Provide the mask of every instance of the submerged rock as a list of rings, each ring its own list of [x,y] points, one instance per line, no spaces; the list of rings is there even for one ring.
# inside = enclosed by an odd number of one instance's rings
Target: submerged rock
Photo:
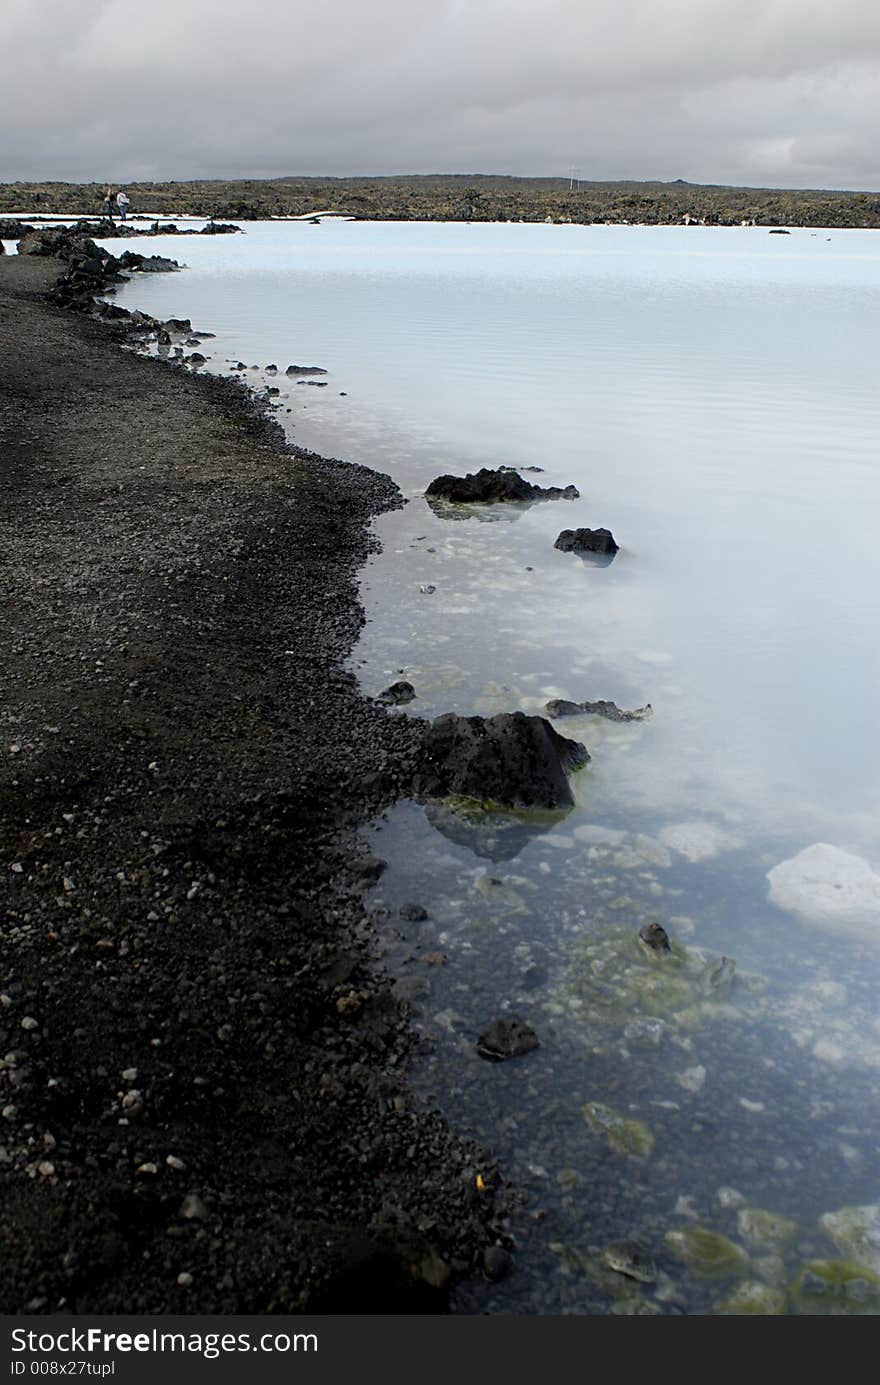
[[[866,860],[826,843],[816,843],[771,869],[766,875],[770,885],[770,900],[779,907],[831,932],[838,932],[875,941],[880,940],[880,877]]]
[[[287,367],[285,374],[292,377],[295,376],[301,377],[310,376],[327,375],[328,371],[324,368],[313,366],[304,366],[292,364]]]
[[[512,1255],[502,1247],[497,1245],[488,1247],[484,1250],[482,1258],[483,1271],[487,1279],[491,1282],[498,1282],[503,1279],[509,1274],[513,1264]]]
[[[880,1203],[861,1206],[849,1206],[821,1216],[819,1220],[820,1227],[829,1235],[839,1251],[850,1259],[859,1262],[880,1277]]]
[[[772,1251],[779,1251],[792,1240],[797,1232],[797,1224],[794,1220],[783,1215],[756,1208],[740,1208],[737,1217],[737,1226],[739,1234],[745,1242],[757,1250]]]
[[[608,1244],[603,1251],[604,1258],[609,1267],[616,1272],[641,1283],[652,1283],[656,1281],[657,1275],[656,1265],[647,1251],[636,1241],[629,1240]]]
[[[560,499],[579,499],[579,492],[572,484],[564,488],[552,487],[543,488],[525,480],[514,470],[504,467],[493,470],[484,467],[475,473],[460,477],[444,475],[434,479],[429,485],[425,493],[426,500],[443,500],[456,503],[480,503],[515,502]]]
[[[842,1260],[813,1260],[806,1263],[798,1272],[791,1286],[792,1299],[799,1313],[811,1315],[843,1315],[864,1313],[875,1315],[880,1305],[880,1277],[863,1265]]]
[[[743,1249],[721,1234],[699,1225],[693,1225],[670,1231],[666,1234],[665,1241],[670,1251],[685,1263],[693,1274],[702,1278],[726,1277],[742,1271],[748,1262],[748,1256]]]
[[[570,807],[574,801],[567,773],[586,764],[591,758],[582,744],[560,736],[544,718],[514,711],[489,718],[445,714],[435,719],[424,733],[421,746],[424,769],[419,786],[421,794],[429,796],[459,795],[493,805],[526,808]]]
[[[582,1113],[589,1128],[596,1133],[601,1133],[605,1135],[611,1148],[616,1152],[631,1157],[644,1158],[651,1154],[654,1143],[654,1137],[648,1126],[642,1121],[622,1115],[606,1105],[598,1102],[587,1102],[582,1109]]]
[[[761,1315],[776,1316],[785,1314],[787,1307],[787,1294],[781,1289],[758,1280],[744,1281],[735,1287],[728,1297],[716,1303],[713,1310],[717,1315]]]
[[[555,549],[565,552],[573,552],[577,554],[594,553],[614,556],[619,548],[610,531],[604,528],[593,529],[581,528],[574,530],[565,530],[560,533],[554,544]]]
[[[619,1026],[623,1030],[637,1019],[658,1018],[677,1028],[691,1028],[727,1008],[722,1006],[735,977],[734,961],[693,948],[686,949],[678,942],[670,939],[668,952],[650,948],[626,926],[611,926],[600,935],[580,938],[573,947],[568,991],[584,1003],[593,1022]]]
[[[672,824],[662,829],[658,835],[661,842],[693,863],[709,859],[722,852],[738,849],[742,844],[741,840],[733,834],[708,821],[695,821]]]
[[[532,1051],[539,1046],[539,1041],[534,1030],[517,1016],[502,1017],[495,1021],[479,1036],[477,1050],[480,1056],[490,1061],[501,1061],[520,1056]]]
[[[619,709],[614,702],[602,700],[594,701],[575,702],[564,699],[553,699],[546,703],[544,710],[546,715],[555,719],[567,716],[572,716],[585,714],[598,715],[615,722],[632,722],[646,719],[654,714],[651,704],[632,710]]]

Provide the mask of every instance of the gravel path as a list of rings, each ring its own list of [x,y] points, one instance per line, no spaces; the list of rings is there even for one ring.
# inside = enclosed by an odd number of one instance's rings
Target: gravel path
[[[0,1160],[0,1305],[5,1312],[147,1312],[442,1311],[450,1279],[476,1272],[499,1233],[495,1169],[411,1099],[402,1078],[410,1035],[392,988],[368,965],[370,861],[359,854],[352,830],[411,783],[417,723],[367,703],[342,665],[360,630],[356,575],[369,550],[368,519],[399,500],[391,481],[366,469],[290,453],[277,426],[255,414],[242,388],[122,352],[112,328],[43,303],[60,267],[55,261],[21,256],[0,258],[0,488],[4,638],[0,644]]]

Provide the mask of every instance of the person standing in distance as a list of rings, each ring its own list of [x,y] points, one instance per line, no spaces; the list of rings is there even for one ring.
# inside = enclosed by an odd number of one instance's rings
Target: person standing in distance
[[[109,185],[106,190],[105,199],[105,205],[106,215],[112,224],[113,218],[113,195],[111,187]]]
[[[117,195],[116,200],[120,215],[121,221],[125,222],[129,199],[124,191],[120,191]]]

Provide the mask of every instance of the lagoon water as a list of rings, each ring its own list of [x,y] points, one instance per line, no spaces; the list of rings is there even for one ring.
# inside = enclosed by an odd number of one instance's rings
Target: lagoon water
[[[540,711],[551,696],[653,706],[652,718],[622,725],[586,715],[556,724],[590,748],[571,814],[541,821],[402,803],[367,834],[389,866],[373,896],[386,958],[426,1040],[413,1080],[487,1147],[527,1199],[511,1224],[517,1250],[514,1277],[461,1295],[461,1312],[877,1312],[880,1269],[880,1021],[877,1006],[880,863],[880,666],[876,635],[880,477],[875,329],[880,298],[880,236],[875,232],[741,229],[328,223],[251,225],[243,236],[127,243],[186,261],[186,274],[140,277],[117,300],[216,333],[202,348],[213,371],[244,360],[251,384],[280,386],[278,417],[298,444],[390,472],[410,503],[376,523],[382,549],[363,574],[367,623],[354,665],[369,694],[404,676],[416,687],[415,714]],[[579,501],[432,512],[422,494],[434,475],[503,464],[544,469],[541,484],[578,486]],[[476,1057],[475,1037],[500,1014],[517,1014],[537,1030],[541,1048],[505,1064]],[[552,547],[562,527],[608,526],[622,547],[610,566],[594,566]],[[674,940],[669,958],[650,955],[636,935],[652,919]],[[635,1239],[654,1267],[635,1279],[611,1245]],[[323,388],[286,378],[288,363],[326,367]],[[789,880],[766,872],[821,842]],[[429,919],[404,922],[399,907],[419,902]]]

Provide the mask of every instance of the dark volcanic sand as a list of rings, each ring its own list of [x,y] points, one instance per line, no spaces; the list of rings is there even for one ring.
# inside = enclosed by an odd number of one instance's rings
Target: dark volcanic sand
[[[369,872],[358,874],[353,829],[410,782],[416,723],[367,703],[341,665],[360,629],[355,576],[369,549],[368,518],[398,500],[390,480],[362,468],[292,455],[276,427],[255,415],[241,386],[185,373],[120,350],[111,329],[40,301],[62,267],[49,259],[0,259],[0,503],[3,519],[0,709],[0,1171],[0,1308],[5,1312],[396,1312],[443,1307],[446,1276],[473,1273],[496,1234],[492,1170],[437,1117],[414,1105],[401,1083],[409,1034],[391,988],[367,967]]]

